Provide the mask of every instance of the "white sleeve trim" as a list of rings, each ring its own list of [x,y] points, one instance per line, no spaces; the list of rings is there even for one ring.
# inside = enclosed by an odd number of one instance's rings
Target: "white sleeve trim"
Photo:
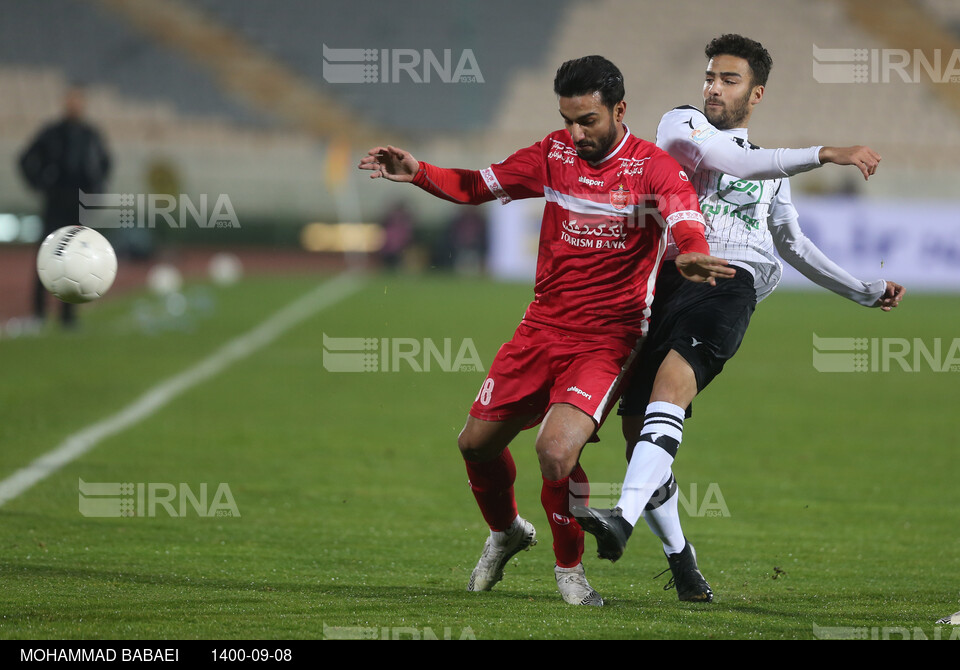
[[[481,169],[481,175],[488,188],[491,192],[502,204],[506,204],[512,201],[512,199],[503,188],[499,182],[491,167]]]
[[[666,219],[666,223],[668,228],[672,227],[681,220],[690,220],[695,221],[705,226],[705,221],[702,213],[694,210],[685,210],[683,211],[679,211],[669,215]]]

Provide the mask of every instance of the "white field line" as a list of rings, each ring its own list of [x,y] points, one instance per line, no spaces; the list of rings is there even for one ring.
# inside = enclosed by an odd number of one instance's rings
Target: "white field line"
[[[348,297],[363,285],[362,281],[351,273],[344,273],[324,283],[280,310],[251,330],[227,343],[218,350],[192,367],[155,385],[134,401],[116,413],[70,435],[58,446],[0,482],[0,506],[15,498],[44,479],[91,450],[103,440],[119,433],[154,414],[179,395],[218,374],[233,364],[271,343],[285,332],[318,312]]]

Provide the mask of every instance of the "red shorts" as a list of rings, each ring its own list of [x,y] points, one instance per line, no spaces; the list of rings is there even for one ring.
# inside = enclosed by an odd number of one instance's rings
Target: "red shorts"
[[[580,409],[593,418],[598,428],[620,396],[624,377],[639,350],[642,339],[638,336],[603,336],[566,333],[550,329],[536,328],[522,322],[511,340],[500,347],[469,413],[475,418],[488,421],[504,421],[520,416],[532,416],[527,428],[537,425],[542,420],[550,406],[556,403],[567,403]]]

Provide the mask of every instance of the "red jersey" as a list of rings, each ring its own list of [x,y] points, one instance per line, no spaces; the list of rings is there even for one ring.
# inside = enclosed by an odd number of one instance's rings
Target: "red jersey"
[[[628,128],[623,140],[601,161],[593,165],[578,156],[566,129],[557,132],[478,173],[492,196],[477,193],[475,173],[455,171],[461,180],[457,193],[468,193],[467,202],[477,203],[497,197],[502,203],[539,196],[546,199],[540,234],[534,299],[525,312],[524,323],[580,333],[597,334],[646,334],[656,277],[666,251],[668,227],[691,232],[677,240],[681,252],[708,252],[697,195],[679,164],[656,145],[631,135]],[[432,166],[424,164],[414,183],[438,195],[459,202],[436,183],[452,184]]]

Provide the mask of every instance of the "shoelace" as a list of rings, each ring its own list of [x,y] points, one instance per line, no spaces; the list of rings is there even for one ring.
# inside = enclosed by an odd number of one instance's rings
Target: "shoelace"
[[[675,579],[672,574],[670,578],[666,583],[662,589],[666,591],[675,588]],[[657,575],[652,579],[656,580],[657,579],[667,572],[672,571],[669,567]]]

